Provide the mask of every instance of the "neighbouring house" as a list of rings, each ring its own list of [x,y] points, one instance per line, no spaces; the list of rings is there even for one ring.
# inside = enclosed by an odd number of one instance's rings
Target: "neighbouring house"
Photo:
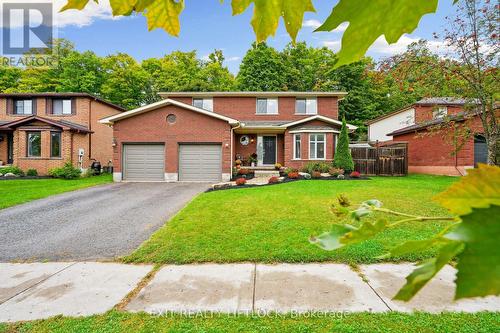
[[[161,101],[103,119],[101,122],[112,126],[114,130],[114,180],[143,181],[157,180],[178,181],[212,181],[229,180],[237,159],[251,168],[252,156],[256,157],[255,168],[273,168],[276,162],[285,166],[298,168],[310,161],[332,161],[341,124],[338,118],[338,102],[347,94],[343,92],[212,92],[208,93],[188,92],[161,93]],[[349,125],[349,130],[355,130],[355,126]]]
[[[468,168],[474,168],[479,163],[485,163],[487,158],[487,148],[483,133],[481,121],[477,113],[465,109],[467,103],[464,99],[446,98],[426,98],[399,112],[402,114],[411,109],[414,122],[410,125],[402,127],[398,125],[391,129],[387,127],[385,134],[386,138],[394,143],[406,143],[408,148],[408,171],[412,173],[420,173],[446,175],[465,175]],[[379,120],[370,122],[370,126],[384,123],[384,118]],[[394,117],[398,113],[392,113],[389,117]],[[379,136],[383,132],[377,132]]]
[[[118,114],[125,110],[120,107],[86,93],[2,93],[0,97],[0,159],[3,165],[16,165],[25,171],[29,169],[36,169],[40,175],[46,175],[50,169],[63,166],[68,160],[76,167],[87,169],[93,161],[99,161],[103,166],[113,161],[113,149],[112,145],[113,131],[107,126],[99,122],[100,119]]]

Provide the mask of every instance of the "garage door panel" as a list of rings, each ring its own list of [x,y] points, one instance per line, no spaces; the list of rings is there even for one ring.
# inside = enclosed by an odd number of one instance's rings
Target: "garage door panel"
[[[130,144],[128,145],[124,145],[124,156],[123,160],[124,164],[124,180],[143,181],[155,180],[157,181],[164,180],[165,160],[165,150],[164,145],[146,144]]]
[[[221,145],[198,145],[194,144],[190,145],[185,144],[179,146],[179,179],[182,181],[221,181],[222,166],[222,150]]]

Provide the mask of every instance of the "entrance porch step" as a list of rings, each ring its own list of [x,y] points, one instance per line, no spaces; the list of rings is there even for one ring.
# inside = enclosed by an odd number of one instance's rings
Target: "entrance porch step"
[[[255,178],[269,178],[274,176],[278,177],[280,176],[279,171],[275,170],[255,170],[254,175]]]

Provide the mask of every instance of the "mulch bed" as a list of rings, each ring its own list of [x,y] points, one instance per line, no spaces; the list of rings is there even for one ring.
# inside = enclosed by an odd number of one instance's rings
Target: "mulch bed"
[[[335,176],[316,178],[306,179],[302,176],[297,179],[293,179],[287,178],[283,179],[283,181],[277,183],[269,184],[255,185],[257,184],[248,184],[237,186],[231,186],[219,188],[211,188],[205,191],[206,192],[218,191],[223,190],[229,190],[245,188],[250,188],[268,186],[278,185],[298,181],[320,180],[331,181],[353,181],[366,180],[370,180],[371,178],[364,176],[357,178],[352,178],[347,176],[343,179],[339,179]],[[241,176],[237,178],[242,178]]]
[[[0,181],[5,180],[5,181],[10,180],[27,180],[44,179],[53,179],[53,177],[49,176],[22,176],[10,177],[6,177],[2,176],[1,178],[0,176]]]

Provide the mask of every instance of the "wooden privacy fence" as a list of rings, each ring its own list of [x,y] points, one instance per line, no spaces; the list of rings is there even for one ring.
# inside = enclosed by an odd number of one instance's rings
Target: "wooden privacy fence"
[[[408,174],[408,168],[407,145],[397,145],[399,146],[379,147],[373,147],[351,148],[351,153],[355,166],[355,170],[362,174],[369,175],[400,176],[404,176]]]

